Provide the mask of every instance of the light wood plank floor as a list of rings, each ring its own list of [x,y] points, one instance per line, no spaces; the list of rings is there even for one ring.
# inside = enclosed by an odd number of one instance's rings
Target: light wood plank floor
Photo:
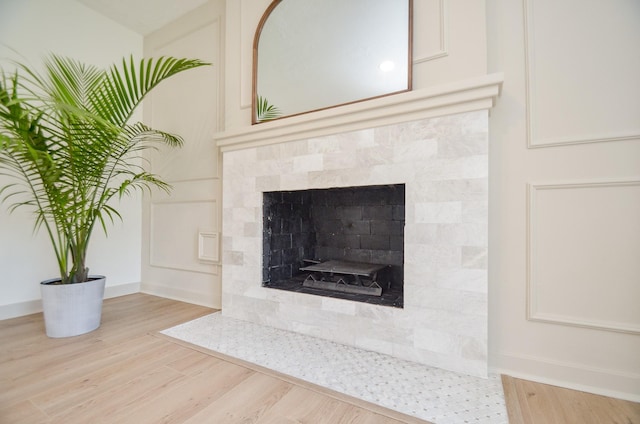
[[[607,397],[519,379],[503,375],[502,380],[509,417],[509,423],[515,424],[640,424],[640,404]]]
[[[41,314],[0,321],[0,424],[71,423],[130,423],[134,424],[181,423],[197,424],[210,423],[342,423],[391,424],[420,421],[283,376],[227,358],[217,357],[158,334],[162,330],[212,312],[207,308],[142,294],[137,294],[105,300],[102,326],[92,333],[66,339],[51,339],[45,336]]]
[[[417,423],[421,421],[266,370],[174,341],[158,334],[158,331],[212,312],[211,309],[142,294],[105,300],[102,328],[86,335],[63,339],[46,338],[41,314],[0,321],[0,424],[39,423],[193,423],[361,423],[370,424]],[[640,405],[505,377],[503,377],[511,423],[600,423],[640,423]]]

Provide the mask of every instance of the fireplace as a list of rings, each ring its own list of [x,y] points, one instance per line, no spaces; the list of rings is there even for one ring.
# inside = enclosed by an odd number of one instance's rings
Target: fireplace
[[[217,139],[223,155],[222,315],[326,339],[428,365],[477,376],[486,376],[488,369],[487,355],[488,167],[488,112],[499,93],[502,75],[490,75],[438,89],[417,91],[319,112],[306,117],[294,117],[219,135]],[[275,280],[265,272],[265,193],[297,193],[306,190],[382,186],[401,186],[405,189],[402,276],[402,308],[267,287]],[[309,268],[305,260],[322,261],[342,258],[318,253],[319,235],[315,233],[316,251],[308,249],[298,256],[292,268]],[[350,259],[346,262],[376,262]]]
[[[263,193],[263,286],[271,288],[395,307],[403,307],[405,200],[405,186],[401,184],[385,185],[269,192]]]

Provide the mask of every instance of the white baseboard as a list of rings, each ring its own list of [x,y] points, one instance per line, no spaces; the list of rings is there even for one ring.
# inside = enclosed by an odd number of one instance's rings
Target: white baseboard
[[[4,305],[0,305],[0,320],[8,319],[28,315],[42,312],[42,306],[40,298],[33,300]],[[106,287],[104,298],[106,299],[140,292],[140,282],[134,283],[125,283]]]
[[[147,284],[143,284],[141,287],[141,292],[143,293],[170,299],[184,302],[207,307],[216,309],[220,309],[221,305],[216,305],[214,301],[207,299],[209,297],[205,294],[198,292],[186,290],[182,288],[171,287]]]
[[[140,293],[141,282],[136,282],[134,283],[128,283],[105,287],[105,293],[104,298],[107,299],[131,294]]]
[[[640,375],[629,372],[599,368],[553,360],[537,357],[503,352],[492,355],[492,362],[499,365],[491,366],[491,372],[542,383],[635,402],[640,402]]]
[[[32,314],[42,312],[42,308],[41,299],[36,299],[38,300],[34,300],[4,305],[0,305],[0,320],[8,319]]]

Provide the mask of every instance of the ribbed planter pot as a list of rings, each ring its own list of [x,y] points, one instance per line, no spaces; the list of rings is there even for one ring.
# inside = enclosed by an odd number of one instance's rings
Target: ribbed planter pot
[[[54,338],[70,337],[87,333],[97,329],[100,325],[106,277],[94,275],[89,277],[89,281],[81,283],[69,284],[56,284],[60,279],[53,279],[41,282],[41,292],[46,332],[47,336]]]

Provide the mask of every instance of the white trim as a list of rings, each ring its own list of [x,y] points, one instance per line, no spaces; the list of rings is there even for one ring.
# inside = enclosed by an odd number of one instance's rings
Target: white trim
[[[253,76],[253,42],[259,21],[264,11],[261,12],[257,17],[254,25],[252,25],[252,31],[248,32],[244,31],[242,25],[244,21],[242,17],[247,16],[246,10],[252,7],[247,5],[247,0],[239,0],[239,10],[240,12],[238,17],[240,21],[239,38],[239,42],[233,47],[238,49],[239,53],[240,67],[240,72],[239,79],[240,83],[239,96],[239,104],[241,110],[252,108]],[[251,53],[244,53],[242,49],[246,46],[252,46],[247,50]],[[248,54],[249,63],[244,60]],[[247,86],[246,81],[248,81],[249,90],[247,93]],[[268,6],[271,0],[265,6],[265,11]],[[249,70],[249,76],[246,75],[247,70]],[[249,40],[246,39],[249,35]]]
[[[532,79],[533,78],[531,64],[533,61],[533,53],[532,42],[530,38],[531,28],[533,25],[532,19],[533,14],[530,12],[530,8],[528,0],[522,0],[523,9],[524,47],[524,60],[525,64],[524,68],[525,84],[525,118],[527,145],[530,149],[534,144],[532,130],[534,115],[531,98],[532,98],[532,90],[533,86]]]
[[[616,135],[612,134],[595,137],[584,136],[580,137],[570,137],[546,139],[541,139],[535,142],[535,144],[529,144],[529,148],[533,149],[551,147],[584,144],[607,142],[616,141],[640,140],[640,133],[630,133],[628,134],[620,134]]]
[[[212,295],[211,294],[191,291],[176,287],[171,287],[147,284],[143,284],[140,291],[143,293],[160,297],[179,301],[194,304],[211,308],[220,309],[210,302],[203,301]]]
[[[177,204],[200,203],[216,203],[219,201],[215,198],[203,199],[198,199],[180,200],[170,197],[162,200],[152,201],[149,203],[152,205],[160,205]]]
[[[440,27],[439,35],[440,37],[439,42],[439,50],[431,54],[424,55],[420,57],[414,57],[412,63],[417,64],[449,56],[448,47],[449,29],[447,17],[447,8],[445,0],[439,0],[439,29]],[[414,29],[415,27],[415,4],[414,6]],[[415,48],[415,40],[412,41]]]
[[[490,355],[492,362],[499,362],[501,366],[492,366],[489,372],[508,375],[513,377],[596,394],[640,403],[640,394],[637,389],[640,385],[640,375],[627,372],[594,367],[533,356],[517,354],[510,352],[501,352]]]
[[[219,269],[220,265],[213,264],[214,267],[212,271],[203,271],[191,269],[188,269],[184,267],[168,265],[149,264],[150,267],[162,269],[166,269],[175,271],[188,272],[200,274],[210,275],[214,275],[216,276],[220,274]],[[208,263],[204,264],[202,265],[212,265]]]
[[[280,143],[295,140],[406,122],[419,119],[490,109],[500,94],[503,80],[503,74],[497,73],[458,82],[420,90],[406,92],[301,115],[278,119],[239,129],[219,133],[214,136],[218,145],[223,152]]]
[[[218,88],[215,93],[216,101],[216,129],[223,128],[224,126],[226,109],[224,100],[225,92],[225,66],[218,66],[217,70]],[[213,21],[217,23],[218,33],[217,37],[218,41],[217,56],[217,63],[223,63],[225,55],[225,20],[220,16]],[[216,178],[219,178],[220,173],[219,164],[216,164]],[[212,66],[216,66],[215,62]]]
[[[535,227],[536,223],[536,193],[541,190],[573,189],[636,186],[640,186],[640,179],[632,179],[628,180],[607,180],[572,182],[559,182],[540,184],[528,183],[527,231],[527,291],[526,312],[528,321],[541,322],[586,328],[633,334],[640,334],[640,326],[628,323],[596,320],[589,320],[577,317],[539,312],[536,293],[537,284],[534,266],[536,255]]]
[[[212,263],[214,264],[219,263],[219,234],[214,231],[199,231],[198,236],[198,257],[199,261],[206,263]],[[205,254],[205,240],[213,240],[214,252],[210,255]]]
[[[156,52],[161,49],[165,48],[175,41],[179,39],[184,38],[197,32],[213,24],[221,24],[221,18],[218,16],[213,19],[203,21],[196,25],[195,26],[183,27],[184,29],[177,31],[171,32],[169,36],[163,36],[164,40],[157,44],[152,47],[153,51]],[[159,32],[156,34],[164,34]],[[193,11],[188,13],[195,13]]]
[[[197,182],[215,180],[220,180],[220,176],[215,176],[211,177],[199,177],[189,178],[170,180],[164,180],[169,184],[177,184],[193,182]]]
[[[111,286],[108,285],[108,275],[107,277],[107,285],[105,288],[105,293],[104,298],[107,299],[138,293],[140,292],[141,283],[139,282],[128,283]]]
[[[413,65],[426,62],[446,57],[450,54],[449,53],[445,51],[439,51],[428,56],[424,56],[420,58],[413,61]]]
[[[40,299],[22,302],[12,303],[13,304],[0,305],[0,320],[10,319],[13,318],[28,315],[42,312],[42,304]]]

